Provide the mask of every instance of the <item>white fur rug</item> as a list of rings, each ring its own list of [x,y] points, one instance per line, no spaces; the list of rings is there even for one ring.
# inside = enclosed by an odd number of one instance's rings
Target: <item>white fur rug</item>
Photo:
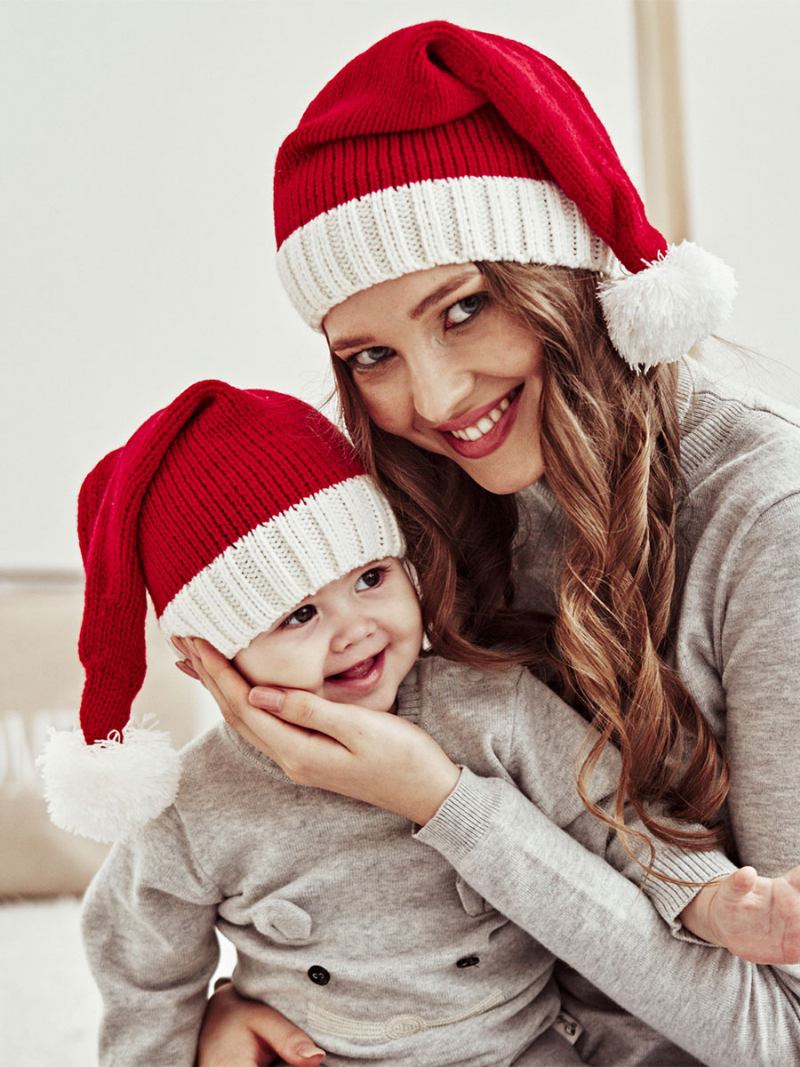
[[[96,1035],[100,1009],[100,999],[83,954],[79,925],[79,900],[66,899],[38,902],[11,903],[0,906],[0,1019],[0,1062],[17,1067],[93,1067],[96,1063]]]
[[[72,898],[35,902],[7,903],[0,906],[0,1064],[10,1067],[96,1067],[97,1028],[100,1015],[100,999],[84,956],[79,927],[80,901]],[[223,940],[221,964],[216,974],[231,974],[234,958],[232,946]]]

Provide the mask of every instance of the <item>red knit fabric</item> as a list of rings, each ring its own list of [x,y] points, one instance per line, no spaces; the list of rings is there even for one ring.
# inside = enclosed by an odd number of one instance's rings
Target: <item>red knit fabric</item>
[[[85,479],[79,498],[78,517],[79,538],[86,573],[85,604],[78,650],[87,675],[81,705],[81,724],[88,745],[127,724],[131,703],[144,680],[146,587],[158,614],[187,582],[245,533],[321,490],[365,471],[341,434],[318,412],[291,396],[259,390],[242,391],[215,380],[195,383],[145,423],[124,446],[105,457]]]
[[[338,72],[309,105],[296,130],[286,138],[277,156],[274,189],[275,230],[278,247],[297,229],[331,208],[381,189],[437,178],[483,175],[551,179],[578,206],[592,231],[609,245],[626,268],[635,273],[667,249],[666,240],[646,219],[642,202],[624,170],[605,129],[576,83],[552,60],[519,42],[437,21],[401,29],[373,45]]]

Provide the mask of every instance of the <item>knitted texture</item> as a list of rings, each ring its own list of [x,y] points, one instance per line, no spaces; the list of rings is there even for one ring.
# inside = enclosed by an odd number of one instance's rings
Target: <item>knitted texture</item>
[[[369,477],[363,474],[324,488],[246,533],[188,582],[167,605],[158,622],[167,637],[193,635],[202,636],[229,658],[248,645],[253,638],[307,597],[333,580],[370,561],[403,554],[402,538],[390,507]]]
[[[319,329],[326,312],[360,289],[410,273],[439,265],[481,261],[533,262],[589,269],[613,278],[621,274],[620,264],[606,244],[593,234],[577,207],[552,182],[504,177],[466,177],[458,179],[439,179],[376,192],[334,208],[292,233],[283,244],[278,259],[279,276],[294,306],[312,328]]]
[[[552,60],[520,42],[438,21],[399,29],[354,58],[317,95],[280,148],[275,167],[274,208],[279,274],[293,303],[306,322],[318,330],[328,311],[358,291],[410,272],[467,261],[518,261],[586,268],[606,279],[647,271],[669,251],[665,238],[648,222],[641,199],[622,166],[607,133],[577,84]],[[708,264],[714,284],[723,286],[720,299],[701,284],[696,300],[691,291],[696,275],[682,283],[676,271],[658,271],[654,283],[607,300],[605,311],[612,338],[619,338],[623,356],[633,365],[678,358],[689,344],[707,335],[727,313],[733,294],[732,279]],[[674,332],[674,306],[689,312],[682,330]],[[644,354],[640,360],[637,339],[644,338]],[[679,297],[664,294],[674,284]]]
[[[214,380],[196,383],[144,423],[124,447],[104,458],[84,481],[79,500],[79,532],[86,573],[85,609],[78,650],[87,673],[80,718],[87,744],[107,738],[110,731],[122,731],[145,673],[144,625],[147,589],[168,636],[200,636],[221,644],[230,657],[300,601],[357,566],[388,555],[402,555],[403,543],[394,517],[343,435],[316,410],[291,396],[258,390],[243,391]]]
[[[218,380],[195,383],[144,423],[125,446],[107,455],[86,478],[79,497],[78,528],[86,575],[84,614],[78,649],[86,674],[80,712],[81,731],[51,736],[41,762],[51,818],[63,828],[102,840],[114,840],[159,814],[174,798],[180,775],[179,761],[163,733],[129,727],[131,705],[145,675],[145,592],[149,592],[165,635],[205,637],[229,658],[321,587],[376,559],[404,555],[404,542],[388,503],[367,474],[344,436],[314,408],[292,397],[273,392],[236,389]]]
[[[648,222],[640,199],[621,164],[606,131],[576,83],[552,60],[519,42],[441,22],[430,22],[396,31],[353,59],[329,82],[307,108],[296,130],[285,139],[276,162],[274,197],[276,238],[279,249],[291,234],[333,208],[381,190],[397,190],[429,180],[492,177],[545,180],[554,183],[583,216],[592,233],[611,248],[630,272],[667,249],[665,240]],[[519,216],[507,219],[513,230]]]

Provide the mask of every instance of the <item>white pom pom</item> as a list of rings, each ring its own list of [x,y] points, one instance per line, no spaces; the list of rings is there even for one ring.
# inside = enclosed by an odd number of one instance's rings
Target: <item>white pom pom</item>
[[[610,338],[619,353],[633,369],[645,368],[679,359],[694,345],[712,334],[730,314],[736,290],[733,270],[721,260],[688,240],[669,248],[667,253],[637,273],[603,282],[598,291]]]
[[[180,777],[180,754],[171,747],[167,733],[129,726],[124,731],[122,742],[109,740],[87,745],[81,730],[51,731],[42,755],[37,759],[44,781],[44,791],[51,819],[58,826],[73,833],[100,841],[115,841],[159,815],[176,798]]]

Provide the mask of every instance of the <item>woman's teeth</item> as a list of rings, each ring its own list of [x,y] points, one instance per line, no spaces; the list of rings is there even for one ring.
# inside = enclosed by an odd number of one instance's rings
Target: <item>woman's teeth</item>
[[[499,404],[486,415],[479,419],[477,423],[464,429],[450,431],[454,437],[467,441],[477,441],[491,430],[511,404],[514,393],[502,399]]]

